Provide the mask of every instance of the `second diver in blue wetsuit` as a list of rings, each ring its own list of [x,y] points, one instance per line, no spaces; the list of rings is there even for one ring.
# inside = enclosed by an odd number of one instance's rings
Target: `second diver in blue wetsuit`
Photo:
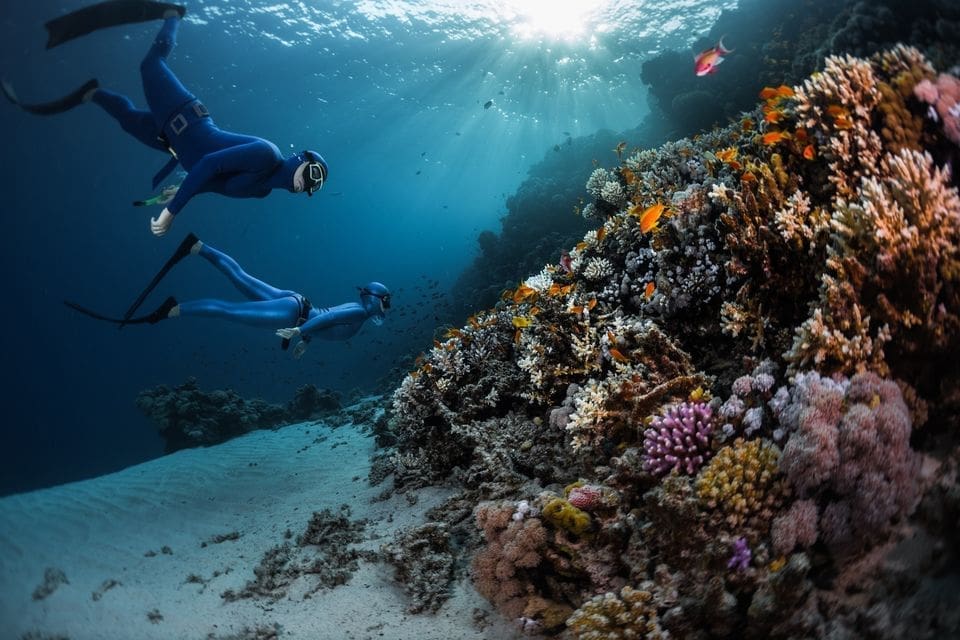
[[[154,324],[170,318],[195,316],[221,319],[256,327],[275,329],[276,335],[283,339],[282,345],[285,350],[291,339],[299,338],[292,354],[299,359],[311,339],[346,340],[357,334],[367,319],[380,326],[391,303],[391,292],[380,282],[371,282],[359,288],[360,302],[349,302],[330,307],[315,307],[300,293],[290,290],[279,289],[247,274],[233,258],[203,242],[191,233],[184,239],[175,255],[177,259],[191,255],[200,255],[226,276],[247,300],[236,302],[214,299],[203,299],[180,302],[170,296],[153,312],[138,318],[112,318],[101,315],[72,302],[65,302],[68,306],[95,318],[122,324]]]
[[[122,128],[145,145],[171,154],[172,158],[154,178],[154,189],[180,163],[188,174],[176,193],[157,218],[151,218],[151,230],[157,237],[166,234],[176,216],[195,195],[209,191],[236,198],[263,198],[276,188],[311,195],[322,187],[328,176],[328,166],[318,152],[306,150],[285,158],[275,144],[262,138],[225,131],[215,125],[206,107],[184,87],[168,66],[166,58],[175,46],[178,26],[185,9],[175,5],[161,5],[168,8],[163,13],[163,26],[141,64],[143,88],[149,110],[138,110],[127,97],[99,87],[97,80],[92,80],[66,98],[50,105],[26,105],[18,101],[9,85],[4,84],[4,92],[10,100],[29,111],[41,114],[59,113],[82,102],[92,101],[116,119]],[[116,10],[122,6],[104,2],[105,9]],[[156,9],[159,4],[143,3],[146,7]]]

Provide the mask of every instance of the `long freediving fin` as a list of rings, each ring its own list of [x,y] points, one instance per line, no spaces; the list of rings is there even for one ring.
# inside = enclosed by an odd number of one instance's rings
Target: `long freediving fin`
[[[28,112],[39,115],[52,115],[65,112],[83,103],[84,96],[90,91],[99,87],[97,79],[91,79],[75,90],[63,97],[47,103],[27,104],[20,101],[11,84],[5,80],[0,81],[0,86],[5,97],[13,104]]]
[[[99,320],[117,324],[121,327],[125,324],[143,324],[145,323],[154,324],[168,317],[170,309],[177,305],[176,299],[171,296],[166,299],[158,308],[149,314],[135,318],[127,318],[123,319],[110,317],[85,307],[75,302],[64,300],[65,305],[89,317]]]
[[[107,0],[80,9],[44,23],[48,33],[47,50],[69,41],[104,28],[161,19],[168,10],[177,11],[182,19],[187,9],[182,5],[144,0]]]
[[[119,322],[119,328],[121,328],[126,324],[132,322],[132,316],[147,297],[168,272],[182,259],[190,254],[190,250],[199,239],[193,233],[189,233],[180,244],[174,253],[157,273],[151,281],[125,313],[123,317]]]

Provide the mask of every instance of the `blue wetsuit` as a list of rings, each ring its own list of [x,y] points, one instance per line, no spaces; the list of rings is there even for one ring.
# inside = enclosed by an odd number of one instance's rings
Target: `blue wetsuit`
[[[127,97],[104,89],[98,89],[91,99],[116,119],[124,130],[149,147],[164,151],[172,150],[175,156],[154,180],[154,188],[175,166],[178,159],[188,175],[167,208],[175,216],[195,194],[210,192],[241,198],[262,198],[278,187],[295,193],[294,174],[306,160],[303,153],[284,158],[275,144],[262,138],[228,132],[217,127],[203,105],[180,82],[167,65],[166,58],[175,46],[179,17],[166,18],[156,39],[141,64],[143,87],[149,110],[138,110]]]
[[[299,326],[301,335],[306,341],[313,337],[331,340],[345,340],[355,335],[369,317],[378,323],[384,318],[384,295],[389,299],[389,293],[386,289],[369,292],[372,284],[362,290],[360,303],[350,302],[327,308],[311,307],[302,295],[294,291],[278,289],[246,273],[235,260],[226,254],[204,243],[199,254],[222,272],[249,301],[245,302],[232,302],[215,299],[203,299],[179,303],[181,316],[209,317],[229,320],[251,326],[278,329]],[[302,318],[305,303],[308,311]]]

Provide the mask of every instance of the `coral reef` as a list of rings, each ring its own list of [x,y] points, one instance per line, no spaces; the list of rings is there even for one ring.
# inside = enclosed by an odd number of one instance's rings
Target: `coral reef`
[[[821,71],[792,86],[770,77],[757,106],[726,127],[638,152],[617,144],[618,165],[587,170],[583,217],[592,226],[563,255],[503,288],[498,301],[437,338],[394,392],[385,428],[394,447],[376,477],[392,474],[395,491],[441,481],[460,489],[448,511],[430,513],[472,557],[472,581],[498,611],[530,634],[566,632],[580,638],[655,637],[933,637],[960,633],[959,600],[937,586],[960,579],[953,531],[958,519],[960,368],[960,197],[949,166],[958,146],[929,114],[930,85],[942,77],[919,50],[900,45],[868,57],[826,56]],[[845,5],[833,28],[851,41],[882,14],[861,3]],[[805,39],[803,20],[784,31],[790,43]]]
[[[136,401],[137,407],[155,423],[165,441],[165,450],[170,452],[185,448],[216,444],[257,429],[269,429],[281,425],[327,416],[342,409],[336,392],[318,389],[312,385],[304,385],[298,388],[293,399],[285,406],[270,404],[258,399],[246,400],[231,390],[200,391],[197,379],[191,377],[186,382],[173,388],[163,385],[139,393]]]

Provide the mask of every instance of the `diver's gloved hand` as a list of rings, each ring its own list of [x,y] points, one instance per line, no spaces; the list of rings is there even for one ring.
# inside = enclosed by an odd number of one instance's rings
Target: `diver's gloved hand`
[[[299,359],[303,356],[306,351],[308,344],[306,341],[301,340],[294,348],[292,354],[295,359]]]
[[[154,235],[159,237],[164,235],[169,229],[173,222],[174,216],[167,208],[164,208],[160,215],[155,218],[151,218],[151,230]]]
[[[276,330],[276,335],[284,339],[290,339],[300,336],[300,330],[297,326],[292,328],[284,328]]]

